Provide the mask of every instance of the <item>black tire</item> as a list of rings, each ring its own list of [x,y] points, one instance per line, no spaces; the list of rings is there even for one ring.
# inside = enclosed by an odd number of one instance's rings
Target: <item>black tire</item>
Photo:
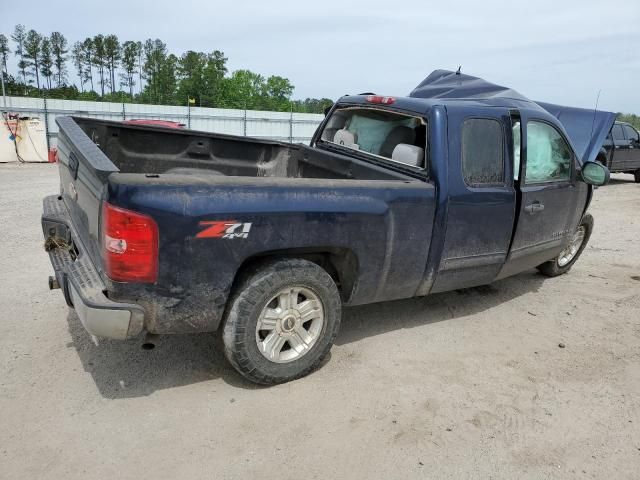
[[[339,330],[341,318],[341,299],[337,288],[331,276],[322,268],[316,264],[302,259],[279,259],[266,262],[244,275],[230,299],[222,328],[222,336],[225,356],[237,371],[247,379],[258,384],[269,385],[283,383],[305,376],[317,368],[329,352]],[[259,349],[256,329],[260,315],[271,299],[280,291],[289,287],[294,288],[299,287],[310,290],[321,302],[324,314],[324,321],[317,339],[307,352],[300,357],[287,363],[277,363],[266,358]]]
[[[634,172],[634,177],[635,183],[640,183],[640,169],[639,169]]]
[[[558,276],[568,272],[577,260],[588,243],[590,237],[593,230],[594,221],[592,216],[588,213],[584,215],[578,228],[582,225],[585,229],[585,234],[581,245],[577,252],[570,262],[563,266],[559,265],[560,254],[554,259],[538,266],[537,269],[544,275],[550,277]]]

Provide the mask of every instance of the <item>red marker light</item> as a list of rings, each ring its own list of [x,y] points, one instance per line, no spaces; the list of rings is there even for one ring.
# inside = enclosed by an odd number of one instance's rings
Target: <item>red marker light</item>
[[[369,95],[366,97],[366,101],[370,103],[389,105],[394,103],[396,99],[395,98],[395,97],[384,96],[374,95]]]

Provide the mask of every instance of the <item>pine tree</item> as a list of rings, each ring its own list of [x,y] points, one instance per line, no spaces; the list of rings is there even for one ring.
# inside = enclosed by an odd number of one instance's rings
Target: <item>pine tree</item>
[[[9,48],[8,38],[4,34],[0,34],[0,61],[1,63],[0,68],[8,77],[7,63],[8,55],[12,52]]]
[[[94,55],[95,49],[93,41],[91,38],[86,38],[82,43],[82,51],[83,61],[85,66],[84,70],[85,80],[90,81],[91,91],[95,91],[92,72],[94,64]]]
[[[114,35],[109,35],[104,38],[104,47],[105,63],[109,72],[111,88],[111,93],[113,94],[117,86],[115,81],[116,77],[116,73],[115,72],[121,56],[121,50],[118,38]]]
[[[14,32],[11,37],[14,42],[16,43],[16,47],[14,51],[15,56],[19,58],[18,64],[18,68],[22,77],[22,81],[26,86],[27,82],[28,71],[27,70],[28,64],[25,57],[25,50],[24,46],[26,38],[26,31],[24,25],[19,24],[15,26]]]
[[[24,57],[27,62],[28,68],[32,68],[36,79],[36,85],[39,90],[40,88],[40,64],[42,45],[43,38],[41,34],[32,29],[27,34],[24,43]]]
[[[68,43],[65,37],[59,32],[53,32],[50,37],[51,48],[53,56],[53,59],[56,71],[57,86],[59,87],[65,84],[67,79],[67,72],[66,65],[68,49]]]
[[[51,78],[53,75],[53,64],[54,64],[52,52],[52,47],[50,39],[45,36],[42,40],[40,53],[39,56],[40,70],[47,83],[47,88],[51,90]]]

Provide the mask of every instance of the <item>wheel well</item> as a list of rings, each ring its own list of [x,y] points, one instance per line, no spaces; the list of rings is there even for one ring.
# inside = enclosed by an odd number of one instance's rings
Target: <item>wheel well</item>
[[[357,276],[358,268],[357,258],[351,250],[343,248],[330,248],[306,248],[281,250],[265,252],[245,259],[237,270],[232,287],[232,292],[243,277],[261,264],[269,260],[281,258],[298,258],[310,261],[320,266],[332,277],[339,291],[343,301],[348,301],[352,295]]]

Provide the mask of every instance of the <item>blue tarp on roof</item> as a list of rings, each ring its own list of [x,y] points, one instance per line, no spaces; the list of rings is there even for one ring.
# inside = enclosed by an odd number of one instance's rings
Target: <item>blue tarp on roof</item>
[[[616,113],[569,107],[541,102],[534,102],[513,89],[495,84],[478,77],[446,70],[435,70],[416,87],[408,96],[416,98],[447,99],[512,99],[518,102],[528,102],[532,108],[541,108],[557,118],[563,126],[582,162],[595,160],[615,120]]]

